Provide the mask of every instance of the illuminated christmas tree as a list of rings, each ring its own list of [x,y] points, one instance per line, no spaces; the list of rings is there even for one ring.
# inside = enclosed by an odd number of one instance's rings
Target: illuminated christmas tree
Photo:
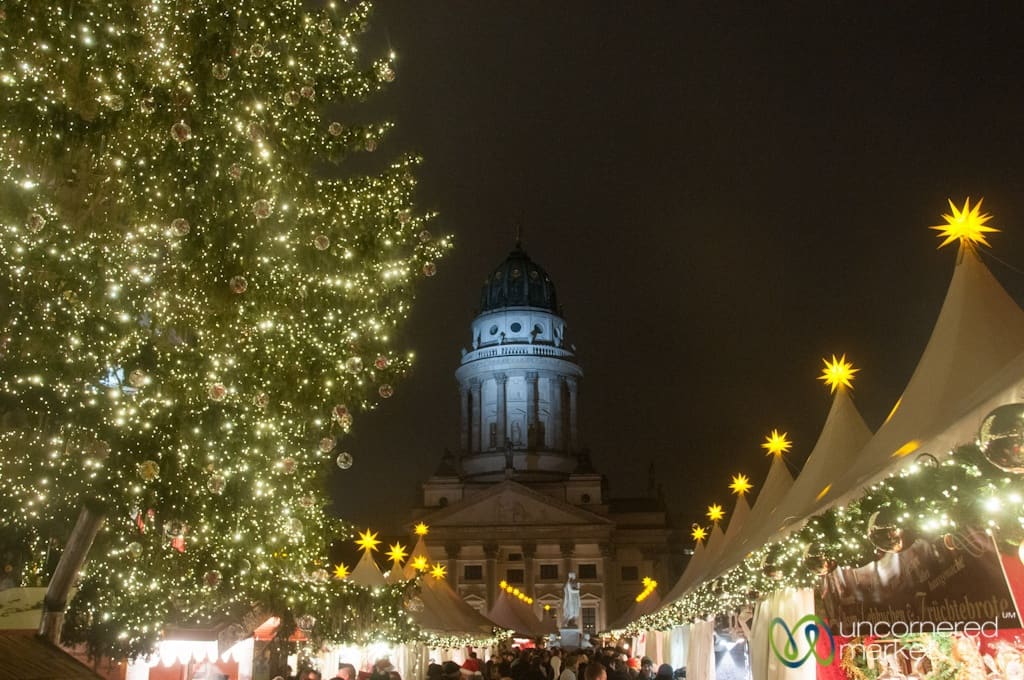
[[[136,653],[149,647],[167,622],[204,621],[256,607],[287,615],[313,612],[330,584],[326,549],[342,527],[325,516],[324,478],[334,463],[346,470],[354,461],[340,442],[360,412],[393,393],[392,382],[408,367],[409,357],[395,347],[395,328],[408,312],[417,278],[432,275],[449,241],[433,237],[412,205],[414,158],[402,158],[369,175],[352,171],[348,158],[376,150],[389,126],[330,114],[330,104],[360,101],[394,78],[391,56],[367,63],[355,48],[370,13],[367,3],[318,10],[296,0],[194,2],[135,0],[59,4],[7,2],[0,21],[0,385],[0,523],[32,529],[39,541],[66,536],[84,507],[67,551],[96,537],[65,632],[107,653]],[[332,175],[316,170],[321,162],[338,166]],[[70,580],[78,566],[68,559],[64,578]]]

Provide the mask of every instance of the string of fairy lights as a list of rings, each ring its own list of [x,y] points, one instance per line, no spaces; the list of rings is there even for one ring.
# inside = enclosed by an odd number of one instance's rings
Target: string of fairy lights
[[[168,623],[199,623],[260,608],[290,621],[292,612],[312,612],[325,621],[332,606],[376,612],[357,624],[338,622],[339,635],[357,640],[370,619],[399,638],[405,623],[392,598],[331,582],[326,560],[330,540],[349,538],[349,528],[326,515],[325,478],[333,465],[348,470],[356,459],[342,443],[361,412],[390,397],[414,357],[396,346],[395,330],[409,312],[417,280],[434,275],[450,240],[429,230],[431,218],[413,206],[415,156],[385,162],[372,174],[357,174],[345,160],[378,149],[391,124],[361,122],[341,104],[363,101],[395,78],[395,56],[367,60],[357,48],[371,9],[365,1],[313,10],[298,0],[184,3],[140,2],[15,3],[5,6],[0,24],[0,304],[0,404],[5,426],[0,434],[0,522],[33,530],[38,563],[27,573],[40,576],[50,536],[64,536],[83,502],[102,509],[108,519],[96,541],[65,626],[65,637],[117,658],[147,653]],[[313,171],[326,161],[338,170]]]
[[[981,423],[976,442],[960,447],[940,461],[926,452],[918,455],[915,461],[866,489],[862,497],[810,517],[801,527],[750,552],[739,565],[696,584],[675,601],[629,624],[627,634],[666,629],[692,620],[739,609],[776,590],[817,586],[822,578],[840,567],[857,567],[873,562],[887,553],[898,553],[917,539],[929,540],[951,551],[971,549],[995,539],[1001,552],[1015,552],[1024,559],[1024,404],[1005,404],[994,409]],[[957,242],[965,256],[976,256],[975,248],[988,245],[987,235],[999,230],[987,224],[992,216],[981,212],[982,200],[972,207],[969,198],[960,209],[952,201],[944,224],[932,227],[943,240],[941,246]],[[844,355],[825,360],[821,378],[832,392],[851,388],[857,370]],[[773,430],[762,445],[770,455],[784,455],[792,446],[785,433]],[[746,475],[736,475],[730,488],[740,497],[750,489]],[[694,523],[691,536],[699,545],[708,537],[708,530],[703,523]],[[706,516],[716,524],[725,516],[720,504],[711,505]],[[915,452],[908,447],[901,455]]]

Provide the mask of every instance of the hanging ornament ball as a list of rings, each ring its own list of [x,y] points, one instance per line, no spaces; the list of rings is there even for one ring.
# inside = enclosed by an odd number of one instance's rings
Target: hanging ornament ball
[[[259,43],[254,43],[250,49],[250,54],[254,57],[262,57],[265,53],[265,48],[263,44]]]
[[[331,20],[328,18],[323,18],[319,23],[319,29],[323,34],[327,34],[331,32],[333,27]]]
[[[304,632],[308,632],[312,630],[315,624],[316,620],[312,615],[305,614],[296,618],[296,624],[299,629]]]
[[[316,249],[322,251],[327,249],[330,245],[330,241],[329,237],[323,234],[318,234],[314,239],[314,245]]]
[[[339,417],[338,421],[343,431],[348,432],[353,424],[353,416],[349,413],[347,413]]]
[[[902,529],[888,521],[881,511],[877,511],[870,516],[868,523],[867,534],[868,541],[878,550],[887,553],[899,553],[903,548],[903,542]]]
[[[432,233],[428,230],[423,230],[419,232],[419,239],[422,243],[426,243],[430,242],[432,238]]]
[[[817,576],[825,576],[836,568],[836,563],[825,555],[821,551],[817,546],[809,545],[804,552],[802,564],[807,571]]]
[[[269,397],[265,392],[261,392],[256,394],[253,398],[253,404],[259,408],[264,409],[269,405]]]
[[[311,100],[315,99],[315,92],[314,88],[310,85],[305,85],[300,88],[300,95],[304,98]]]
[[[410,221],[411,217],[411,213],[408,209],[404,209],[398,212],[398,216],[399,222],[404,225]]]
[[[309,494],[305,494],[300,499],[300,505],[304,508],[308,509],[313,507],[316,502],[315,498]]]
[[[354,458],[350,453],[346,452],[342,452],[337,456],[336,461],[337,466],[341,469],[346,470],[351,468],[354,462]]]
[[[336,421],[340,421],[343,417],[349,415],[349,411],[346,405],[339,404],[332,408],[332,416]]]
[[[376,358],[374,362],[375,368],[379,370],[384,370],[388,367],[390,363],[388,358],[382,355]]]
[[[45,219],[39,212],[33,212],[28,215],[26,223],[26,228],[33,233],[39,232],[45,226]]]
[[[294,537],[296,537],[303,532],[304,527],[301,521],[296,518],[288,518],[284,524],[284,531]]]
[[[933,455],[926,452],[922,452],[915,457],[915,463],[923,468],[933,468],[938,467],[939,463],[937,458]]]
[[[176,141],[180,143],[187,141],[191,138],[191,129],[184,121],[180,121],[173,124],[170,131],[172,138]]]
[[[330,576],[329,572],[325,569],[321,568],[317,568],[310,573],[310,577],[315,581],[321,582],[325,582],[330,580]]]
[[[187,524],[177,520],[171,520],[164,523],[163,528],[164,534],[166,538],[175,539],[184,537],[187,531]]]
[[[226,483],[225,479],[222,475],[216,474],[210,477],[207,484],[209,491],[215,495],[220,495],[223,493]]]
[[[371,152],[375,151],[377,147],[377,141],[372,138],[368,138],[365,142],[364,147],[366,151]]]
[[[761,571],[763,575],[772,580],[782,580],[784,573],[780,561],[780,556],[777,549],[769,549],[763,556],[761,562]]]
[[[385,64],[380,66],[378,70],[378,75],[381,80],[385,82],[391,82],[394,80],[395,76],[394,70],[390,66]]]
[[[291,90],[285,93],[284,98],[286,105],[294,107],[298,105],[300,101],[300,96],[298,92],[293,90]]]
[[[289,456],[282,459],[281,464],[282,470],[287,474],[291,474],[295,472],[297,465],[296,460],[292,457]]]
[[[242,167],[238,163],[234,163],[229,167],[228,172],[229,176],[234,180],[239,180],[242,174]]]
[[[1024,474],[1024,404],[1014,403],[999,406],[989,413],[982,422],[978,437],[980,449],[988,461],[1003,471],[1015,474]]]
[[[171,231],[176,236],[184,236],[188,234],[190,230],[190,223],[185,219],[179,217],[171,221]]]
[[[337,122],[332,122],[328,127],[328,131],[330,135],[335,136],[339,136],[344,132],[344,127],[341,123]]]
[[[238,570],[239,574],[244,575],[249,573],[252,569],[251,562],[247,559],[241,559],[238,564]]]
[[[110,109],[114,111],[122,111],[124,104],[124,100],[119,94],[108,94],[103,96],[103,103]]]
[[[145,114],[151,114],[155,109],[155,101],[153,97],[144,97],[140,102],[140,111]]]
[[[229,73],[229,67],[225,64],[221,62],[213,64],[212,70],[212,74],[215,79],[220,80],[224,80],[228,77]]]
[[[394,392],[393,387],[389,384],[384,384],[379,387],[378,392],[381,397],[386,399],[392,397]]]
[[[220,583],[221,579],[221,575],[220,571],[216,570],[210,570],[205,573],[204,577],[204,581],[207,586],[212,587],[216,587]]]
[[[414,596],[403,603],[406,610],[413,613],[417,613],[423,610],[424,604],[422,600],[419,596]]]
[[[238,294],[242,294],[246,292],[247,288],[247,281],[244,276],[237,275],[230,278],[230,287],[233,293]]]
[[[254,122],[247,125],[247,135],[251,141],[260,141],[264,138],[265,134],[263,127],[258,123]]]
[[[253,203],[252,210],[257,219],[265,219],[271,215],[271,206],[270,201],[263,199],[259,199]]]
[[[131,558],[136,558],[140,557],[143,551],[143,546],[138,542],[131,542],[127,547],[127,552]]]
[[[208,389],[208,395],[211,400],[219,402],[226,398],[227,390],[224,384],[218,382],[211,385]]]
[[[332,437],[325,437],[320,440],[318,447],[322,453],[328,453],[334,449],[335,443],[335,439]]]
[[[129,375],[129,383],[132,387],[139,388],[143,387],[148,381],[146,373],[139,369],[134,369]]]
[[[363,362],[361,358],[357,356],[351,356],[345,360],[345,370],[354,374],[362,370]]]
[[[106,442],[102,440],[96,440],[90,444],[88,449],[89,455],[100,461],[104,461],[108,459],[110,454],[110,445]]]
[[[437,270],[436,264],[432,262],[426,262],[423,266],[422,270],[425,276],[432,277],[436,274]]]
[[[158,478],[160,470],[156,461],[150,459],[144,461],[138,465],[137,470],[139,475],[144,481],[149,482]]]

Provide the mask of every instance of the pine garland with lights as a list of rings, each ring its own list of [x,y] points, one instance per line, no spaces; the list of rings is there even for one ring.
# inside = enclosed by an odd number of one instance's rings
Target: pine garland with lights
[[[632,635],[644,630],[664,630],[699,617],[735,610],[775,590],[816,586],[822,576],[837,567],[859,567],[878,559],[883,552],[897,549],[917,537],[950,542],[959,531],[981,531],[996,537],[1000,552],[1016,553],[1024,538],[1024,475],[1008,473],[991,463],[976,444],[961,447],[941,463],[928,454],[921,454],[913,464],[868,488],[863,496],[845,506],[833,508],[810,518],[804,526],[780,541],[763,546],[747,556],[742,563],[720,576],[704,582],[679,600],[630,624],[626,630]]]
[[[365,64],[355,43],[368,24],[368,3],[314,10],[297,0],[238,0],[195,3],[82,1],[53,7],[26,1],[5,3],[0,20],[0,326],[0,523],[33,529],[38,547],[66,535],[79,507],[88,501],[106,514],[65,627],[66,641],[86,642],[93,652],[118,657],[147,653],[168,623],[205,623],[258,609],[286,620],[309,614],[326,622],[333,611],[373,611],[377,617],[329,627],[338,638],[358,642],[366,624],[388,639],[413,635],[396,593],[331,582],[326,572],[328,541],[347,535],[346,526],[325,516],[325,479],[330,465],[352,466],[342,442],[358,414],[390,395],[412,358],[394,346],[395,329],[408,313],[418,277],[432,275],[450,240],[433,236],[412,203],[416,157],[400,158],[373,175],[354,174],[345,160],[377,148],[390,125],[355,123],[350,113],[333,116],[324,103],[362,101],[394,78],[392,56]],[[311,170],[321,160],[338,165],[337,179]]]

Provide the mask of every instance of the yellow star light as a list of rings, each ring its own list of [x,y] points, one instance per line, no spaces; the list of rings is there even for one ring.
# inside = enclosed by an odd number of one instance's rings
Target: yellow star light
[[[408,554],[404,546],[399,543],[390,546],[390,550],[387,554],[390,560],[397,565],[403,561]]]
[[[341,563],[335,567],[334,572],[334,576],[336,579],[343,580],[347,578],[349,574],[349,568],[345,564]]]
[[[441,564],[434,564],[430,572],[433,577],[437,579],[441,579],[445,578],[447,571],[445,566]]]
[[[990,247],[985,233],[999,232],[999,229],[986,225],[987,221],[991,219],[991,214],[980,212],[983,198],[971,209],[969,196],[965,201],[963,208],[958,210],[952,200],[948,199],[949,204],[952,214],[942,214],[946,224],[942,225],[931,226],[930,229],[939,231],[939,237],[946,239],[938,246],[941,248],[955,241],[959,241],[961,245],[972,247],[975,243]]]
[[[377,537],[378,533],[371,533],[371,529],[368,529],[364,532],[359,534],[360,538],[355,542],[362,550],[367,551],[377,550],[377,545],[381,544]]]
[[[417,536],[423,536],[427,535],[430,527],[421,521],[415,526],[414,531]]]
[[[835,393],[838,388],[841,387],[852,389],[852,381],[854,374],[860,370],[853,367],[852,363],[847,361],[844,353],[838,360],[833,353],[831,362],[827,359],[823,358],[824,368],[818,379],[824,381],[826,385],[830,387],[830,393]]]
[[[703,527],[697,524],[693,524],[691,535],[693,539],[699,543],[704,541],[707,536],[707,530]]]
[[[749,492],[752,486],[748,477],[742,474],[737,474],[732,477],[732,482],[729,488],[731,489],[733,493],[739,496],[743,496],[745,493]]]
[[[714,522],[717,522],[724,518],[725,513],[722,507],[718,504],[713,504],[708,507],[707,515],[710,520]]]
[[[787,437],[787,433],[780,433],[774,428],[771,433],[765,437],[765,442],[761,444],[762,448],[766,449],[768,455],[780,456],[789,451],[793,443]]]

